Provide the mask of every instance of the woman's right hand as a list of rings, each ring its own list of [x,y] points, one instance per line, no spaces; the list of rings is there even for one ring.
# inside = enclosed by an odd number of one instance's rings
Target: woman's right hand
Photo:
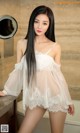
[[[74,115],[75,111],[74,105],[72,104],[73,105],[69,105],[68,112],[70,115]]]
[[[4,91],[0,91],[0,96],[4,96],[6,95],[2,92]]]

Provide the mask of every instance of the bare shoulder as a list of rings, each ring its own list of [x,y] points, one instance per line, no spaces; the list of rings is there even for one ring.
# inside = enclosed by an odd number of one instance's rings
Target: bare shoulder
[[[61,59],[61,48],[60,43],[59,45],[56,41],[55,44],[53,41],[54,45],[54,50],[53,54],[55,61],[57,64],[61,64],[60,57]]]
[[[19,41],[18,39],[17,45],[17,49],[21,50],[23,54],[26,48],[27,42],[27,40],[25,39],[20,39]]]
[[[26,39],[20,39],[19,41],[18,39],[17,45],[18,47],[23,48],[24,47],[24,43],[25,45],[27,41]]]
[[[56,51],[61,51],[61,45],[59,43],[55,42],[55,47]]]
[[[17,62],[20,62],[22,57],[23,57],[26,46],[26,44],[27,44],[25,39],[20,39],[17,43]]]
[[[56,42],[50,41],[50,44],[54,46],[55,46],[55,51],[61,51],[61,45],[60,44]]]

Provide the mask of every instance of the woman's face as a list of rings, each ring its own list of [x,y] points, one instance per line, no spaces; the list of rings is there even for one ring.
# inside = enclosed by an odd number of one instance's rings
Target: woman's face
[[[45,14],[41,14],[37,16],[34,21],[34,30],[36,34],[36,35],[41,36],[39,35],[44,35],[46,32],[49,26],[49,19],[47,15]]]

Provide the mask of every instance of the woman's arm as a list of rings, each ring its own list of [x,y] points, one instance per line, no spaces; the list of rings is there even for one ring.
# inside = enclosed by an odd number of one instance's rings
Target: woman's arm
[[[61,64],[61,46],[58,44],[56,44],[55,51],[55,61],[57,64]]]
[[[24,40],[19,40],[17,44],[17,63],[19,63],[20,62],[23,55],[22,47],[23,41]]]
[[[61,58],[60,60],[61,56],[61,48],[59,44],[56,45],[55,56],[55,62],[59,64],[61,64],[60,61],[61,63]],[[74,115],[74,111],[75,113],[74,109],[75,111],[74,106],[73,104],[71,105],[69,105],[68,112],[70,115]]]
[[[19,40],[17,44],[17,63],[19,63],[20,62],[23,55],[22,48],[22,40]],[[5,89],[2,91],[0,91],[0,96],[3,96],[8,95],[7,91]]]

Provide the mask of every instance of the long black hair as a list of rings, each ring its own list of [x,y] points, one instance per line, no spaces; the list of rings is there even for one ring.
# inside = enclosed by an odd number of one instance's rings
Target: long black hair
[[[30,17],[28,29],[27,35],[26,35],[25,39],[27,39],[27,47],[25,52],[26,56],[27,65],[28,73],[27,72],[28,80],[28,84],[30,83],[31,79],[32,78],[34,77],[36,70],[36,62],[35,55],[34,44],[34,40],[36,35],[34,29],[34,22],[36,17],[40,14],[46,14],[48,16],[49,20],[49,25],[48,29],[45,34],[47,38],[54,42],[55,42],[55,38],[54,25],[54,16],[52,11],[49,7],[42,5],[37,7],[36,7],[33,11]]]

